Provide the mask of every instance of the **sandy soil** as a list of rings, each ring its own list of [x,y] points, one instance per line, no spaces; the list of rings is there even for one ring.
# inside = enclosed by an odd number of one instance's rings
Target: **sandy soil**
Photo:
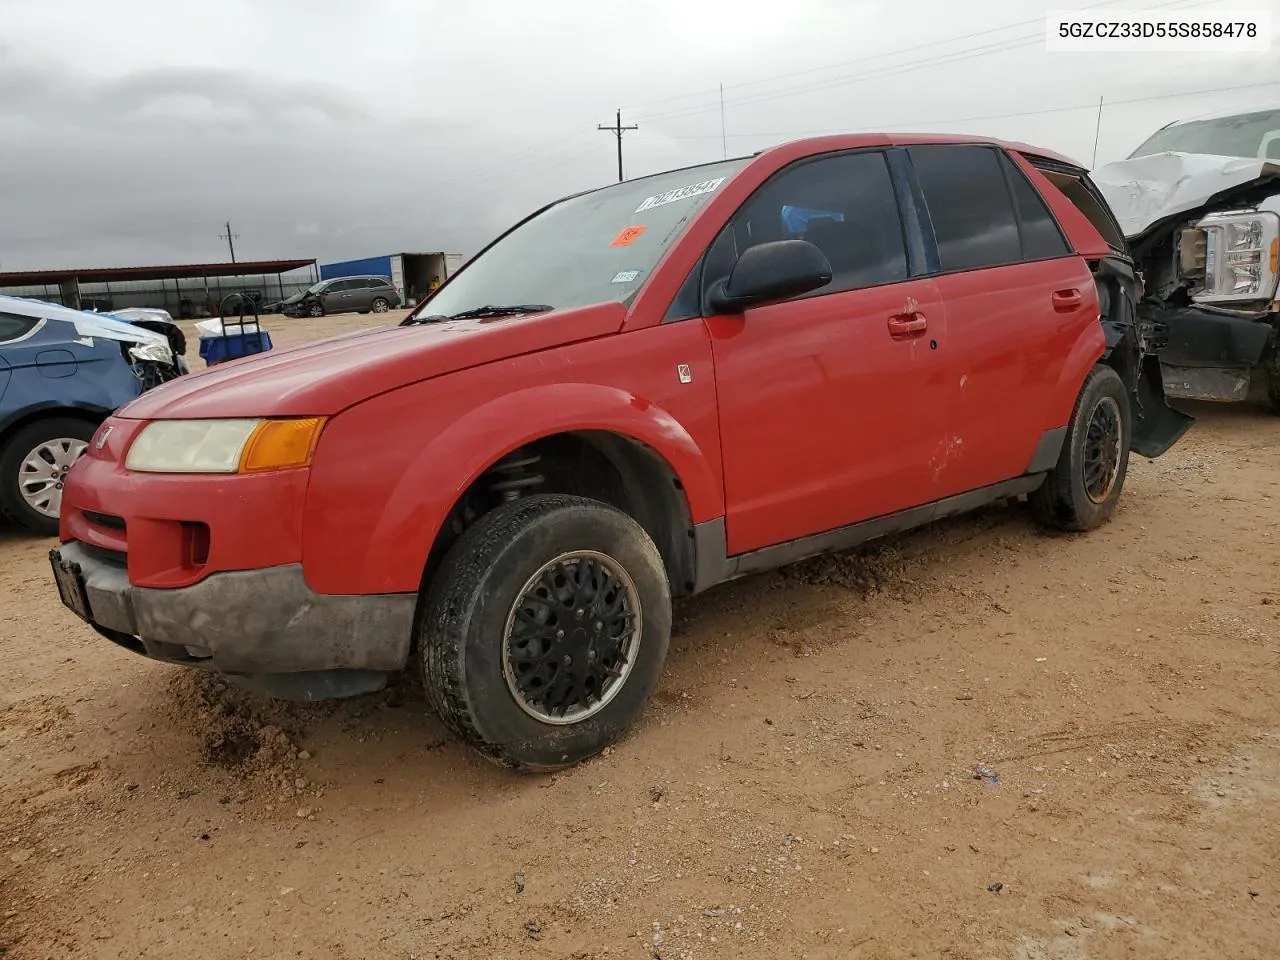
[[[1134,462],[1120,513],[1089,537],[1045,536],[1015,507],[996,509],[841,556],[732,584],[681,606],[663,686],[637,730],[607,755],[554,777],[520,778],[484,763],[446,735],[411,689],[353,701],[301,707],[264,702],[188,671],[144,661],[99,639],[60,606],[45,565],[50,542],[0,534],[0,955],[24,958],[720,958],[945,958],[949,960],[1083,960],[1275,957],[1280,935],[1280,660],[1280,419],[1251,409],[1197,409],[1202,422],[1163,460]],[[278,344],[379,319],[272,320]]]

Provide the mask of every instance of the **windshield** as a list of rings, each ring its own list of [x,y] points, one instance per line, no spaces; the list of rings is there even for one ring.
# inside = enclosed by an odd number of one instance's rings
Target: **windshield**
[[[320,281],[308,288],[307,292],[314,294],[320,292],[328,285],[329,281]]]
[[[1179,152],[1275,160],[1280,158],[1280,110],[1270,110],[1227,117],[1179,123],[1159,131],[1130,155],[1130,159],[1165,152]]]
[[[465,267],[419,310],[422,315],[452,315],[487,305],[542,304],[557,308],[569,308],[610,301],[623,301],[638,289],[660,258],[698,212],[730,178],[750,161],[743,158],[621,183],[559,202],[513,230]]]

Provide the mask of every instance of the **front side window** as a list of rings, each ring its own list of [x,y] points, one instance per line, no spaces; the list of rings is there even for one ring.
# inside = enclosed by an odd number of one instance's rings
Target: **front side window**
[[[1280,159],[1280,110],[1266,110],[1226,117],[1179,123],[1158,131],[1130,155],[1130,159],[1165,152],[1177,152],[1263,159]]]
[[[956,145],[926,145],[908,148],[908,153],[925,201],[936,239],[941,269],[945,272],[964,271],[1015,263],[1022,259],[1020,237],[1011,196],[1000,166],[1001,154],[986,146]]]
[[[541,304],[562,309],[627,299],[639,288],[674,241],[682,234],[697,214],[750,160],[744,158],[633,180],[560,201],[521,224],[473,260],[421,308],[420,314],[449,316],[487,305],[502,306]]]
[[[705,287],[725,278],[746,248],[771,241],[801,239],[814,244],[825,254],[833,269],[833,281],[811,295],[822,295],[898,282],[908,278],[907,254],[900,214],[886,159],[881,150],[833,155],[800,162],[780,172],[747,201],[709,251],[704,276]]]

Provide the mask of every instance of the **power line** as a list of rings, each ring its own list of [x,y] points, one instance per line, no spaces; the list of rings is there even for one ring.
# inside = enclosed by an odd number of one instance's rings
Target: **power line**
[[[621,117],[621,109],[619,108],[616,114],[615,124],[612,126],[598,125],[598,130],[611,132],[616,136],[617,144],[618,181],[622,183],[624,179],[623,156],[623,132],[628,131],[634,131],[640,128],[635,125],[623,127]]]
[[[935,125],[940,126],[981,121],[1026,117],[1083,110],[1098,110],[1098,101],[1091,101],[1071,105],[1039,108],[1032,110],[970,116],[910,121],[894,125],[899,129]],[[1280,85],[1280,80],[1226,86],[1110,100],[1105,102],[1108,107],[1246,90]],[[795,131],[761,132],[727,135],[738,139],[791,138],[887,130],[883,124],[872,127],[852,128],[848,127]],[[664,138],[680,140],[708,140],[721,139],[719,134],[673,135]],[[647,137],[654,140],[661,135],[653,134]]]
[[[916,54],[920,50],[941,46],[1022,27],[1044,23],[1043,16],[969,33],[940,39],[922,44],[914,44],[908,48],[901,48],[860,58],[856,60],[847,60],[733,84],[722,85],[720,93],[725,89],[739,89],[861,64],[870,61]],[[705,90],[638,102],[627,106],[628,110],[676,101],[716,95],[716,90]],[[1100,0],[1102,1],[1074,9],[1081,12],[1112,5],[1122,0]]]
[[[893,51],[895,55],[913,54],[909,63],[875,69],[871,71],[730,99],[727,104],[749,105],[838,87],[987,56],[1043,43],[1043,32],[1032,35],[1006,39],[983,45],[935,55],[922,59],[915,58],[912,50]],[[718,104],[712,103],[641,116],[638,122],[652,122],[665,119],[676,119],[710,112],[718,109]],[[1145,12],[1168,8],[1195,8],[1216,3],[1221,0],[1198,0],[1190,3],[1186,0],[1173,0],[1140,9]]]

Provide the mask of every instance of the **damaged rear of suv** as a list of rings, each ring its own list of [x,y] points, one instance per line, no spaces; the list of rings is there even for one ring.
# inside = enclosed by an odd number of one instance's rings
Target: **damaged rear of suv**
[[[1280,414],[1280,296],[1277,292],[1280,261],[1280,107],[1176,122],[1156,132],[1127,159],[1098,168],[1092,175],[1123,227],[1146,289],[1138,311],[1149,328],[1167,330],[1167,343],[1160,354],[1168,396],[1227,402],[1264,399]]]

